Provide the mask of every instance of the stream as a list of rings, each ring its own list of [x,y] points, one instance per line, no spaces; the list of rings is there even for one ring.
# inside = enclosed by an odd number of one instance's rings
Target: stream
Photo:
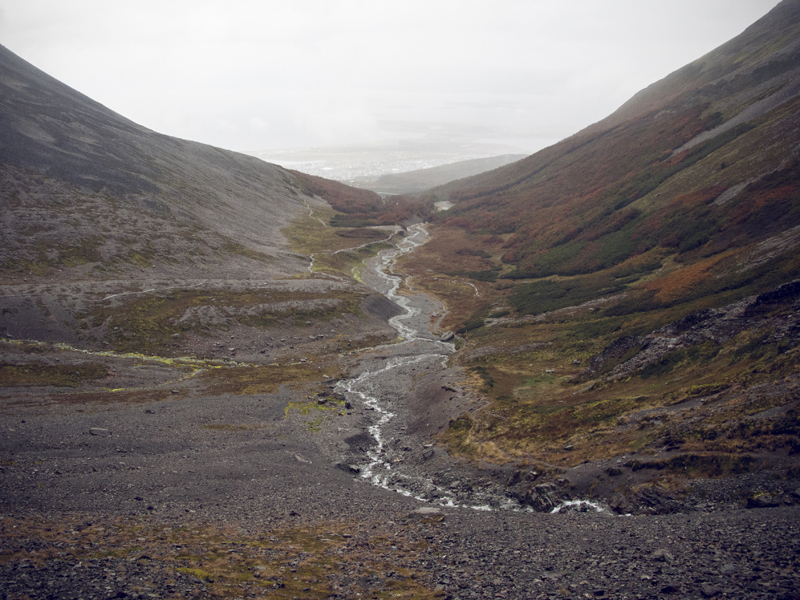
[[[443,342],[429,330],[432,318],[444,312],[444,307],[435,299],[418,292],[398,292],[404,279],[393,271],[396,260],[428,241],[428,235],[422,224],[408,227],[407,235],[392,248],[381,252],[367,263],[367,268],[361,273],[364,283],[393,301],[405,311],[389,320],[397,331],[401,342],[371,349],[380,353],[379,357],[362,359],[359,373],[353,378],[339,382],[338,389],[356,404],[364,406],[372,414],[368,431],[373,443],[366,452],[366,461],[358,465],[361,476],[375,485],[423,501],[450,507],[463,506],[484,510],[503,505],[510,507],[510,498],[500,498],[495,494],[473,494],[471,485],[459,482],[458,475],[447,469],[444,474],[431,473],[407,459],[411,437],[406,434],[406,425],[416,417],[405,408],[404,391],[413,388],[418,377],[445,369],[448,357],[455,351],[453,342]]]
[[[337,391],[343,394],[355,405],[364,407],[368,416],[368,433],[371,440],[356,468],[361,476],[374,485],[433,504],[450,507],[463,507],[479,510],[531,510],[506,494],[505,486],[489,481],[484,477],[476,478],[449,461],[437,468],[422,461],[412,459],[416,436],[407,433],[407,426],[420,418],[409,409],[405,396],[416,384],[420,376],[436,373],[446,368],[448,357],[456,351],[452,342],[444,342],[429,330],[434,317],[443,318],[446,309],[439,301],[412,289],[407,277],[405,293],[399,291],[404,278],[393,271],[397,259],[424,244],[429,238],[422,224],[408,227],[407,235],[398,241],[394,248],[382,251],[367,263],[361,275],[363,282],[401,307],[405,311],[389,321],[399,334],[400,342],[376,347],[365,353],[352,378],[337,383]],[[560,503],[552,512],[579,506],[600,511],[600,506],[581,500]],[[427,452],[434,453],[433,444],[426,444]]]
[[[401,342],[374,348],[383,355],[377,359],[366,359],[357,377],[339,382],[337,390],[373,412],[374,417],[368,431],[374,443],[367,452],[367,463],[359,465],[361,475],[375,485],[423,500],[431,499],[419,494],[432,485],[423,481],[419,476],[401,475],[391,446],[399,443],[404,427],[400,425],[397,412],[401,402],[392,402],[401,390],[410,388],[416,375],[445,368],[447,359],[454,351],[453,343],[443,342],[429,331],[429,324],[433,315],[442,311],[443,307],[428,296],[420,293],[404,294],[398,292],[404,278],[394,273],[393,267],[399,257],[414,250],[429,239],[422,225],[409,226],[407,235],[391,249],[384,250],[368,262],[361,276],[364,283],[405,309],[403,313],[390,319],[390,324],[398,333]],[[417,480],[415,485],[408,485],[409,480]]]

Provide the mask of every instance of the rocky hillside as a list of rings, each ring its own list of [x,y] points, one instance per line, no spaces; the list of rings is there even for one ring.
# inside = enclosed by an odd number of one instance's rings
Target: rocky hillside
[[[800,4],[788,0],[737,38],[636,95],[613,115],[568,139],[512,165],[434,191],[431,195],[456,204],[441,221],[443,226],[477,235],[501,261],[502,275],[518,279],[554,275],[569,276],[592,273],[622,265],[645,254],[653,265],[669,256],[687,265],[721,255],[733,247],[741,254],[748,245],[800,225],[796,189],[799,175],[797,141],[800,77]]]
[[[0,282],[4,283],[0,303],[0,336],[157,354],[220,355],[223,345],[212,341],[239,329],[249,346],[270,326],[292,328],[293,318],[314,323],[356,312],[369,291],[355,282],[315,276],[301,244],[304,230],[333,249],[364,244],[334,234],[326,222],[335,214],[325,197],[335,206],[381,201],[376,194],[333,183],[310,190],[303,177],[253,157],[159,134],[124,118],[56,80],[0,46]],[[376,326],[364,323],[364,336]],[[297,230],[298,224],[310,224],[312,229]]]
[[[139,126],[46,75],[7,50],[0,47],[0,100],[3,117],[0,121],[0,163],[2,167],[2,277],[8,281],[29,274],[42,275],[83,265],[83,274],[106,279],[109,273],[145,264],[170,271],[170,263],[202,270],[230,255],[281,258],[272,262],[273,269],[297,269],[302,267],[287,256],[279,229],[304,210],[307,199],[298,194],[292,178],[285,170],[248,156],[158,134]]]
[[[703,463],[713,454],[760,452],[793,455],[800,446],[796,384],[800,366],[797,282],[800,266],[800,0],[786,0],[736,38],[639,93],[608,118],[559,143],[519,162],[427,192],[428,202],[451,201],[453,208],[435,217],[434,240],[406,264],[418,284],[445,301],[451,311],[442,323],[464,336],[461,364],[470,369],[489,406],[454,422],[446,439],[456,453],[499,462],[528,461],[575,465],[584,460],[663,451],[697,453]]]

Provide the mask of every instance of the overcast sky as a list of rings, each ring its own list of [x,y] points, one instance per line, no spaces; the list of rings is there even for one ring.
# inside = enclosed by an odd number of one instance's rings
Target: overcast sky
[[[777,4],[776,0],[189,0],[0,0],[0,43],[49,74],[138,123],[164,133],[240,151],[338,145],[426,136],[442,136],[455,140],[489,140],[532,152],[561,139],[608,115],[639,90],[735,36]]]

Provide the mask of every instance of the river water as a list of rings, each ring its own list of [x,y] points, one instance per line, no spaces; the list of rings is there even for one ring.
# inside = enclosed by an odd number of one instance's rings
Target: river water
[[[361,476],[377,486],[438,505],[454,507],[460,506],[483,510],[518,507],[517,503],[499,493],[487,490],[473,491],[471,485],[462,483],[458,491],[449,486],[461,476],[446,467],[444,474],[412,464],[404,459],[411,437],[406,434],[406,425],[418,416],[409,412],[405,397],[422,376],[435,373],[447,367],[447,359],[455,350],[453,342],[442,342],[438,336],[430,331],[430,323],[444,314],[444,305],[425,294],[415,291],[407,277],[401,293],[404,277],[393,272],[397,259],[424,244],[429,238],[423,224],[408,227],[407,235],[391,249],[384,250],[368,262],[361,276],[364,283],[393,301],[405,311],[391,319],[390,324],[398,331],[399,343],[374,348],[371,356],[364,357],[354,378],[339,382],[338,390],[356,404],[364,406],[372,415],[368,431],[374,443],[367,451],[364,462],[358,465]]]
[[[374,413],[368,430],[375,443],[367,452],[366,463],[359,465],[362,477],[367,478],[375,485],[427,500],[420,495],[420,482],[423,488],[431,487],[431,482],[421,482],[418,476],[400,475],[402,469],[398,467],[397,458],[388,445],[402,443],[400,437],[404,429],[397,412],[402,404],[403,389],[410,389],[416,376],[444,368],[448,357],[454,352],[454,344],[440,341],[429,329],[431,319],[443,311],[442,305],[425,294],[413,292],[409,293],[407,284],[403,294],[399,291],[404,278],[394,273],[395,262],[401,256],[414,250],[430,238],[422,225],[408,227],[407,235],[391,249],[384,250],[368,262],[361,276],[365,284],[390,299],[404,309],[403,313],[390,319],[390,324],[398,331],[399,343],[377,347],[380,358],[366,358],[362,361],[361,370],[355,378],[339,382],[337,390]]]
[[[501,509],[526,510],[518,501],[507,496],[502,486],[484,484],[477,486],[456,468],[445,468],[444,473],[414,465],[405,460],[403,451],[410,451],[406,426],[418,416],[410,413],[405,397],[422,376],[435,373],[445,368],[448,358],[455,350],[453,342],[442,342],[438,336],[430,331],[430,325],[437,316],[440,320],[446,310],[441,303],[427,295],[413,290],[412,282],[404,278],[393,272],[397,259],[428,241],[429,237],[423,225],[415,225],[408,228],[407,235],[394,243],[395,247],[381,252],[367,263],[361,277],[366,285],[398,304],[405,312],[391,319],[390,323],[398,332],[400,342],[374,348],[364,354],[352,378],[338,382],[337,390],[355,404],[364,407],[370,416],[368,432],[373,441],[358,467],[361,476],[377,486],[438,505],[486,510]],[[601,510],[596,504],[582,500],[574,500],[557,506],[553,512],[578,506]]]

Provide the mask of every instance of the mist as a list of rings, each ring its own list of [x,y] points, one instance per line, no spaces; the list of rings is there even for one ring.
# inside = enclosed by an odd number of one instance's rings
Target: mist
[[[7,47],[46,72],[131,119],[157,131],[234,150],[273,154],[275,150],[329,147],[404,148],[471,156],[516,152],[533,153],[603,118],[642,88],[727,41],[770,10],[778,0],[674,0],[666,4],[624,0],[556,2],[550,1],[435,1],[375,2],[303,0],[290,3],[236,0],[222,4],[213,1],[112,3],[95,0],[3,0],[0,4],[0,34]]]

